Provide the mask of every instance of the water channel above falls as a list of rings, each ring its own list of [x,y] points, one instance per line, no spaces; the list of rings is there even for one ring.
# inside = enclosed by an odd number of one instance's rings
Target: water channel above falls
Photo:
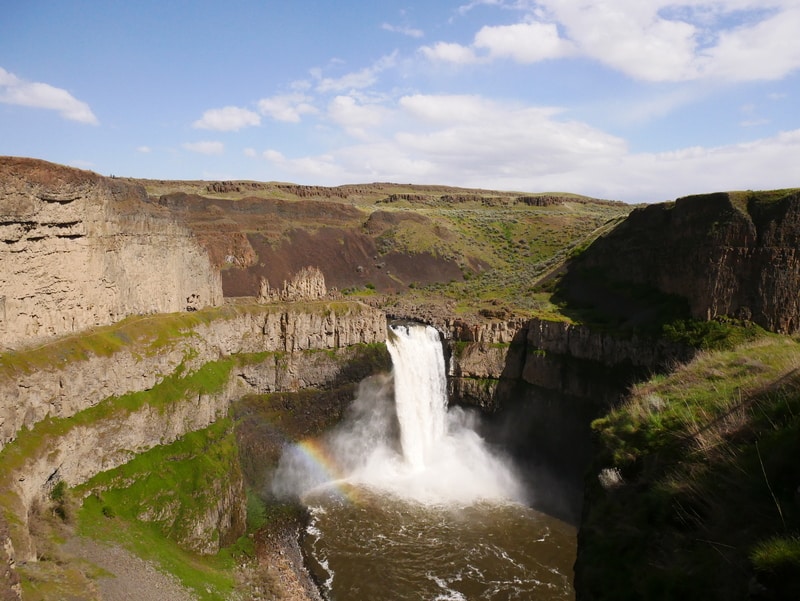
[[[391,328],[388,344],[393,363],[393,375],[366,379],[341,426],[321,440],[305,441],[286,450],[272,482],[278,496],[299,496],[309,509],[310,520],[301,542],[311,571],[329,601],[540,600],[573,599],[572,570],[577,536],[574,527],[530,508],[526,492],[509,460],[483,440],[475,431],[475,415],[456,407],[447,409],[445,371],[441,342],[436,329],[418,325],[398,325]]]

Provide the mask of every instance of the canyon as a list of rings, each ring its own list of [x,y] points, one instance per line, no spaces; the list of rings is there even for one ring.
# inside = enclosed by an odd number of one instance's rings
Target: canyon
[[[220,471],[195,506],[176,495],[137,513],[140,521],[158,523],[184,549],[213,556],[247,533],[247,491],[265,487],[265,471],[287,440],[321,432],[342,416],[360,379],[390,369],[385,349],[388,319],[421,321],[437,328],[444,339],[451,402],[479,408],[485,416],[485,435],[527,464],[540,507],[576,524],[592,523],[580,540],[590,548],[603,529],[591,508],[604,506],[608,492],[593,485],[609,459],[598,450],[590,424],[619,405],[630,389],[656,373],[669,373],[703,353],[694,339],[663,333],[678,323],[741,320],[787,336],[800,330],[800,267],[796,255],[800,193],[715,193],[642,208],[578,197],[377,184],[336,188],[250,182],[166,182],[112,178],[31,159],[4,157],[0,159],[0,427],[0,599],[26,599],[23,588],[35,564],[54,563],[37,521],[58,504],[54,491],[66,487],[76,504],[104,503],[139,478],[123,471],[140,457],[166,450],[183,462],[199,462],[200,451],[169,451],[190,435],[199,437],[199,448],[220,450]],[[575,581],[579,598],[597,598],[599,577],[582,556]]]

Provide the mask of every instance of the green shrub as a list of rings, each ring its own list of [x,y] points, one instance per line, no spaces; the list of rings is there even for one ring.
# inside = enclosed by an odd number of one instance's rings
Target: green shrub
[[[668,340],[705,350],[719,350],[730,349],[756,339],[764,334],[764,330],[752,322],[722,318],[709,321],[702,321],[691,319],[681,319],[663,325],[662,336]]]
[[[750,557],[756,569],[763,572],[779,572],[789,570],[796,571],[800,576],[800,536],[777,536],[756,544]]]
[[[66,483],[62,480],[59,480],[53,487],[50,492],[49,497],[53,504],[53,513],[63,521],[67,521],[67,497],[66,493],[67,489]]]

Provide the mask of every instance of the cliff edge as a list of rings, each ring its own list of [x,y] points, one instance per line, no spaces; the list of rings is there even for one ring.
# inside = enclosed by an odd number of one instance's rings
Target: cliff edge
[[[184,311],[222,303],[222,292],[219,272],[212,268],[207,254],[189,231],[172,218],[167,210],[150,202],[142,187],[92,173],[32,159],[0,157],[0,348],[11,349],[58,335],[116,322],[132,314]]]

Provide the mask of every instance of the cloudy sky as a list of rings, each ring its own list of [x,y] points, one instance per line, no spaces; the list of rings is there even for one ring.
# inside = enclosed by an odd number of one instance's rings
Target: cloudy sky
[[[633,202],[653,202],[704,191],[800,187],[800,0],[435,0],[334,1],[310,0],[29,0],[4,3],[0,13],[0,154],[35,157],[115,175],[176,179],[257,179],[325,185],[379,181],[446,184],[518,191],[566,191]]]

